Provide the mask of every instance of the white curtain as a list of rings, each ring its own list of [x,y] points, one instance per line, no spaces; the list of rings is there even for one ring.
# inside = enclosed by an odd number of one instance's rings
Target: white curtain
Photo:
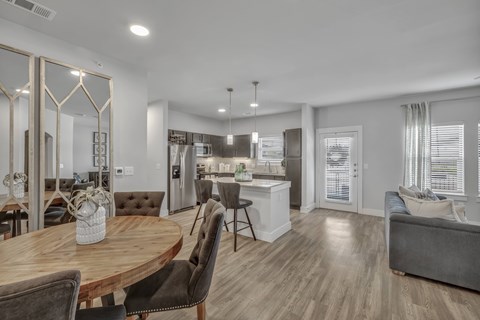
[[[404,185],[408,187],[414,184],[421,189],[430,188],[431,159],[430,148],[430,135],[431,131],[430,110],[428,102],[424,102],[401,106],[406,110],[405,143],[404,176]]]

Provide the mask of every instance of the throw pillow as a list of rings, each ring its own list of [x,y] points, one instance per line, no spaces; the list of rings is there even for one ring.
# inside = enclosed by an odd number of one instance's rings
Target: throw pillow
[[[461,222],[468,223],[468,221],[465,214],[465,205],[457,205],[455,206],[455,210],[457,214],[457,215],[461,221]]]
[[[399,186],[399,194],[401,197],[406,196],[417,198],[417,193],[421,193],[421,191],[417,186],[413,185],[411,187],[407,188],[403,186]]]
[[[413,216],[419,216],[431,218],[438,218],[453,221],[461,222],[455,210],[453,200],[449,199],[435,201],[419,199],[413,197],[405,196],[404,195],[403,199],[407,208]]]
[[[439,200],[439,199],[433,191],[428,188],[427,188],[423,191],[423,195],[426,197],[424,198],[430,200],[435,201]]]

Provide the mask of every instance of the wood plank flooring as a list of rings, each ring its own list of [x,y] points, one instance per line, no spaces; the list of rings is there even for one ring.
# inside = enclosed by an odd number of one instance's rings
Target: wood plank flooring
[[[238,252],[233,253],[233,236],[228,232],[223,233],[212,284],[206,306],[208,320],[284,319],[288,320],[305,319],[380,319],[384,320],[413,319],[480,319],[480,293],[408,275],[402,277],[393,274],[388,267],[383,228],[383,218],[320,209],[308,214],[302,214],[297,211],[291,211],[293,229],[272,244],[239,236]],[[196,241],[197,226],[193,236],[188,236],[195,214],[195,210],[189,210],[169,217],[183,226],[184,234],[184,246],[176,259],[187,259]],[[153,314],[148,317],[152,320],[196,319],[196,308],[191,308]],[[117,294],[119,304],[122,300],[121,294]]]

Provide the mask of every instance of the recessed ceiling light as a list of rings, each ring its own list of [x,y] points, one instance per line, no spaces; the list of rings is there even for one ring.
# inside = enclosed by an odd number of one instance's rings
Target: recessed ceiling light
[[[255,108],[259,106],[258,103],[251,103],[250,106],[251,107]]]
[[[31,93],[28,91],[30,90],[23,90],[22,93],[27,94]],[[20,92],[22,90],[20,89],[16,89],[16,92]]]
[[[219,107],[218,112],[222,113],[226,112],[226,109],[224,108],[220,108]]]
[[[78,77],[79,75],[80,77],[80,71],[76,70],[72,70],[69,72],[73,75]],[[83,71],[82,74],[83,77],[86,75]]]
[[[146,27],[139,25],[131,25],[130,27],[130,31],[134,34],[138,36],[144,37],[149,35],[150,32],[149,31]]]

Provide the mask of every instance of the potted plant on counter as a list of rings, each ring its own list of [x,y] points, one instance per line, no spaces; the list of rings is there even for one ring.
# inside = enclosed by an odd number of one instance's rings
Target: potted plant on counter
[[[69,213],[76,218],[76,240],[78,244],[91,244],[99,242],[105,238],[106,230],[106,210],[103,206],[112,202],[112,194],[101,187],[95,188],[89,187],[85,190],[76,190],[67,206]]]

